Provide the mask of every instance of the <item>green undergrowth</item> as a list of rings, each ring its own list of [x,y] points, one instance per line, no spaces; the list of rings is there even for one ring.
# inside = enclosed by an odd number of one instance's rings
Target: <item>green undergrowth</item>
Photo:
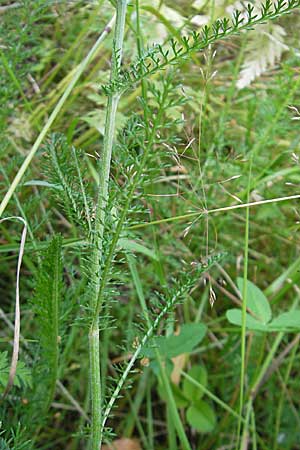
[[[22,229],[20,221],[0,221],[1,238],[0,255],[0,391],[6,394],[0,401],[0,449],[65,449],[128,448],[116,440],[127,438],[131,449],[268,449],[296,450],[299,446],[299,340],[300,318],[299,293],[300,154],[299,121],[299,1],[256,2],[245,11],[240,3],[216,1],[204,2],[96,1],[21,1],[0,4],[1,187],[1,217],[22,217],[28,226],[20,279],[21,327],[19,358],[12,388],[5,392],[9,378],[15,322],[16,273]],[[111,20],[118,6],[117,26]],[[266,39],[264,49],[260,44],[261,35]],[[72,88],[72,79],[82,73]]]

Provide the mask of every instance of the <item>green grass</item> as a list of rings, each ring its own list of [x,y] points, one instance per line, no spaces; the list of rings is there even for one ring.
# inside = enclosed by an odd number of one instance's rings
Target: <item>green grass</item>
[[[299,128],[299,0],[267,2],[262,9],[248,7],[248,19],[236,13],[230,23],[229,8],[235,2],[150,2],[146,1],[50,2],[24,0],[18,4],[8,1],[0,6],[0,64],[1,195],[0,218],[18,217],[26,222],[28,230],[20,277],[21,325],[19,360],[14,385],[0,403],[0,449],[85,449],[114,448],[110,444],[124,438],[146,450],[209,449],[216,448],[293,450],[299,448],[299,325],[295,321],[299,313],[299,187],[300,183]],[[14,325],[16,271],[22,229],[19,221],[0,221],[1,238],[0,255],[1,280],[0,389],[5,392],[10,371]],[[244,70],[256,61],[257,75],[242,89],[237,88]],[[272,320],[266,316],[266,301],[271,307]],[[272,329],[272,321],[281,317],[282,324]],[[210,28],[196,24],[205,20]]]

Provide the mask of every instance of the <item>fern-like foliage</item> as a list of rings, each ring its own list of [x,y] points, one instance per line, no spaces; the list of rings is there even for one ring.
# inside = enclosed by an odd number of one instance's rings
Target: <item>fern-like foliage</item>
[[[46,173],[58,201],[62,206],[70,221],[74,222],[82,228],[84,232],[89,233],[91,230],[91,220],[92,201],[86,189],[86,183],[84,179],[84,173],[81,167],[81,161],[83,157],[83,153],[68,144],[66,137],[58,133],[54,133],[51,137],[46,146],[47,158]]]
[[[54,236],[47,249],[39,271],[33,303],[33,308],[38,320],[39,330],[39,336],[41,347],[41,361],[40,368],[43,372],[43,386],[38,388],[38,392],[42,390],[45,396],[43,399],[44,407],[48,410],[55,393],[55,387],[58,376],[60,334],[61,300],[63,289],[63,285],[62,276],[63,272],[62,253],[62,237],[58,235]]]
[[[252,31],[249,32],[248,39],[245,52],[246,56],[237,84],[238,89],[241,89],[251,84],[251,82],[265,72],[268,68],[272,68],[280,60],[283,52],[289,48],[284,43],[284,38],[286,34],[285,30],[279,25],[269,22],[260,27],[260,31],[259,33]],[[255,12],[259,12],[258,6],[255,6]],[[243,11],[243,6],[241,3],[241,11]]]
[[[205,264],[197,263],[193,265],[192,270],[183,271],[179,279],[173,280],[173,284],[168,293],[167,297],[157,293],[155,302],[154,302],[152,314],[151,326],[149,328],[148,323],[143,326],[143,318],[140,323],[137,331],[140,336],[136,341],[140,343],[134,347],[136,347],[130,362],[119,370],[121,374],[115,388],[111,393],[110,398],[103,411],[102,428],[104,429],[107,420],[110,414],[115,402],[120,395],[120,392],[123,387],[125,382],[128,383],[128,377],[137,359],[142,355],[142,351],[151,339],[163,320],[170,312],[174,311],[174,308],[181,303],[203,273],[207,271],[212,267],[214,263],[218,262],[222,259],[224,255],[219,254],[208,258]],[[110,430],[105,430],[109,433]],[[129,387],[127,383],[127,388]]]
[[[148,118],[151,122],[149,134],[147,138],[145,129],[150,124],[145,124],[142,118],[136,119],[129,123],[125,133],[126,137],[124,141],[120,141],[120,147],[125,154],[131,152],[128,156],[132,164],[127,167],[126,160],[126,156],[122,158],[125,170],[124,175],[125,182],[120,186],[116,183],[112,182],[110,186],[110,198],[109,203],[110,213],[112,221],[107,217],[106,224],[109,228],[105,234],[105,240],[101,276],[101,283],[99,295],[99,300],[97,306],[99,313],[103,303],[103,297],[112,273],[112,268],[117,247],[120,237],[123,237],[125,228],[136,220],[140,220],[140,214],[145,208],[140,201],[143,194],[143,189],[144,185],[152,180],[155,174],[152,169],[148,172],[148,167],[155,167],[162,168],[162,164],[155,150],[160,145],[163,150],[159,156],[164,157],[167,152],[162,145],[166,140],[170,143],[175,143],[174,138],[169,131],[174,125],[174,120],[171,120],[166,113],[168,109],[179,104],[183,101],[177,94],[177,100],[175,100],[176,90],[172,81],[172,74],[168,74],[162,78],[161,89],[155,89],[151,88],[155,99],[153,110],[148,111]],[[141,132],[132,137],[132,142],[128,149],[126,145],[132,130],[132,129],[140,128]],[[114,205],[114,218],[112,215],[113,210],[112,205]],[[155,161],[149,161],[156,157]],[[120,173],[118,177],[120,180]]]
[[[23,386],[26,387],[32,387],[32,381],[31,372],[22,361],[18,361],[16,376],[14,380],[14,386],[19,387]],[[0,353],[0,386],[4,388],[7,384],[9,376],[9,368],[8,353],[9,352],[5,351]]]
[[[135,83],[160,71],[165,69],[171,65],[177,65],[185,61],[195,52],[202,51],[210,45],[218,41],[239,33],[245,30],[250,30],[256,25],[265,23],[267,21],[273,20],[300,7],[300,0],[278,0],[275,4],[271,0],[267,0],[261,7],[259,13],[257,13],[255,7],[250,3],[246,6],[245,13],[238,10],[234,11],[231,19],[227,18],[220,19],[214,22],[212,26],[204,26],[200,33],[194,31],[191,36],[183,36],[180,41],[171,39],[166,46],[158,44],[148,49],[143,56],[130,65],[129,69],[120,73],[118,78],[103,87],[103,91],[108,95],[118,91],[123,91],[131,87]]]
[[[0,442],[0,450],[30,450],[34,448],[31,441],[26,439],[25,435],[27,430],[21,426],[20,421],[15,429],[9,429],[6,427],[2,431],[2,426],[3,424],[1,420],[0,425],[0,435],[1,433]]]
[[[174,111],[184,106],[186,98],[182,96],[176,87],[176,83],[173,79],[174,73],[170,72],[159,77],[155,83],[148,83],[148,89],[151,96],[151,107],[148,106],[148,115],[147,120],[153,124],[151,150],[147,148],[146,130],[149,126],[140,115],[130,117],[124,128],[119,133],[115,146],[113,166],[116,172],[114,179],[119,180],[118,184],[113,182],[110,187],[111,198],[115,197],[118,201],[114,201],[114,205],[122,209],[124,201],[126,202],[133,183],[137,184],[132,197],[127,223],[128,227],[130,215],[130,225],[134,224],[136,220],[141,221],[141,213],[147,212],[138,200],[140,200],[148,186],[161,176],[163,170],[168,170],[168,167],[174,164],[174,149],[180,142],[176,128],[183,122],[181,118],[174,118]],[[135,175],[142,165],[142,175],[138,180]],[[156,120],[158,113],[161,121]]]

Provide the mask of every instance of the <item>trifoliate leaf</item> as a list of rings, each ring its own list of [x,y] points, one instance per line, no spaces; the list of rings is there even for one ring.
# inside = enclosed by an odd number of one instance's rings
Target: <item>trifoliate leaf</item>
[[[214,428],[216,424],[216,417],[214,412],[212,408],[205,401],[199,400],[192,405],[192,406],[188,408],[186,417],[188,422],[190,426],[200,432],[205,433],[211,432]]]
[[[181,327],[181,330],[179,335],[174,334],[168,337],[160,336],[153,339],[150,346],[146,347],[143,353],[145,357],[151,358],[155,357],[155,346],[159,351],[160,355],[164,358],[172,358],[179,355],[183,353],[190,353],[195,346],[199,344],[205,335],[206,331],[206,326],[203,324],[186,324]]]
[[[250,330],[257,331],[264,331],[264,332],[268,331],[268,327],[255,319],[247,313],[246,316],[246,328]],[[227,311],[226,314],[227,320],[231,323],[238,326],[242,326],[242,313],[240,309],[238,309],[234,308]]]
[[[276,330],[287,331],[290,329],[295,330],[299,330],[300,328],[300,310],[293,310],[283,313],[273,320],[269,325],[270,328]]]
[[[184,394],[189,400],[194,401],[195,399],[199,399],[203,396],[204,392],[197,386],[188,379],[186,377],[183,382],[183,392]],[[188,373],[189,376],[199,383],[205,387],[206,387],[207,383],[207,373],[206,369],[202,366],[198,365],[194,365]]]
[[[258,287],[248,280],[247,283],[247,307],[253,314],[256,319],[263,324],[267,324],[271,320],[272,316],[272,312],[268,301],[264,294]],[[237,285],[242,296],[243,294],[244,282],[242,278],[237,278]]]

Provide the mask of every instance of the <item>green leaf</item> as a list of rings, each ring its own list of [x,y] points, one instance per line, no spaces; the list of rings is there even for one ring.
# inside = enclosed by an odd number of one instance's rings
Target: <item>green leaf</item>
[[[144,356],[151,358],[155,358],[155,352],[154,345],[159,351],[160,355],[164,358],[172,358],[179,355],[183,353],[190,353],[195,346],[199,344],[205,335],[206,331],[206,326],[202,324],[189,323],[189,324],[182,325],[181,330],[179,335],[172,335],[167,337],[161,336],[157,337],[152,340],[151,346],[146,347],[144,351]]]
[[[281,331],[286,330],[292,329],[295,330],[299,330],[300,328],[300,310],[292,310],[287,312],[283,313],[273,320],[269,325],[269,326],[272,330],[271,331],[280,329]]]
[[[3,438],[0,438],[0,450],[11,450],[11,448]]]
[[[267,324],[271,320],[272,316],[272,312],[268,301],[264,294],[258,287],[248,280],[247,283],[247,307],[253,314],[256,319],[263,324]],[[237,283],[239,290],[243,296],[244,281],[242,278],[238,278]]]
[[[140,253],[145,255],[154,260],[158,260],[156,253],[152,250],[141,244],[135,241],[125,238],[120,238],[118,241],[118,247],[127,250],[131,250],[129,251]]]
[[[49,183],[48,181],[40,180],[30,180],[26,182],[25,181],[24,186],[33,186],[46,187],[58,190],[63,190],[63,187],[59,184]]]
[[[199,399],[204,395],[203,391],[189,380],[186,377],[183,382],[183,392],[186,398],[187,397],[189,400],[194,401],[195,399]],[[207,386],[207,372],[205,368],[204,367],[199,365],[194,365],[188,373],[188,375],[196,381],[201,384],[205,387]]]
[[[214,412],[212,408],[205,402],[201,400],[197,400],[192,406],[188,408],[186,418],[190,426],[200,432],[205,433],[211,432],[214,428],[216,424],[216,417]]]
[[[6,351],[0,353],[0,386],[1,384],[4,388],[6,386],[8,378],[9,373],[8,360],[8,352]]]
[[[187,407],[189,403],[187,398],[184,395],[184,394],[178,386],[172,383],[171,385],[176,405],[178,408],[182,408]]]
[[[28,387],[32,387],[32,381],[31,372],[22,361],[18,361],[16,375],[14,379],[14,386],[19,387],[23,386]],[[9,374],[9,370],[8,353],[7,351],[0,353],[0,385],[5,387],[8,381]]]
[[[40,340],[41,346],[41,350],[40,373],[43,373],[43,384],[39,383],[39,388],[42,392],[45,408],[48,409],[52,401],[55,394],[56,382],[58,378],[60,349],[60,329],[62,317],[63,274],[62,247],[62,238],[60,234],[53,237],[48,246],[38,272],[35,293],[32,303],[34,311],[36,315],[36,321],[38,325],[38,331],[37,336]]]
[[[261,323],[248,314],[246,314],[246,328],[250,330],[261,331],[268,331],[268,326]],[[240,326],[242,325],[242,313],[240,309],[233,308],[235,309],[231,309],[226,312],[226,316],[229,322],[235,325]]]
[[[95,109],[80,118],[91,126],[89,127],[95,128],[100,134],[104,136],[105,128],[105,110],[103,109]],[[117,112],[116,117],[116,128],[120,129],[123,128],[126,122],[126,118],[125,117],[121,112]]]
[[[197,345],[201,342],[205,335],[206,331],[206,326],[203,324],[197,324],[192,323],[188,324],[182,325],[181,330],[179,335],[172,335],[166,338],[165,354],[169,357],[174,357],[179,355],[183,353],[190,353],[194,348]]]
[[[32,379],[31,370],[27,367],[26,366],[24,362],[20,361],[18,361],[16,376],[14,381],[14,385],[20,388],[22,385],[28,387],[32,388]]]
[[[151,368],[156,376],[160,376],[159,375],[161,371],[159,363],[157,360],[153,359],[150,363],[149,367]],[[171,359],[166,359],[165,364],[165,370],[168,377],[170,378],[174,367],[174,365]],[[153,357],[154,359],[154,354]]]
[[[171,387],[176,405],[179,408],[183,408],[188,406],[189,402],[188,400],[178,386],[173,383],[171,383]],[[168,399],[166,392],[163,387],[161,383],[158,386],[158,392],[160,396],[163,400],[167,401]]]

